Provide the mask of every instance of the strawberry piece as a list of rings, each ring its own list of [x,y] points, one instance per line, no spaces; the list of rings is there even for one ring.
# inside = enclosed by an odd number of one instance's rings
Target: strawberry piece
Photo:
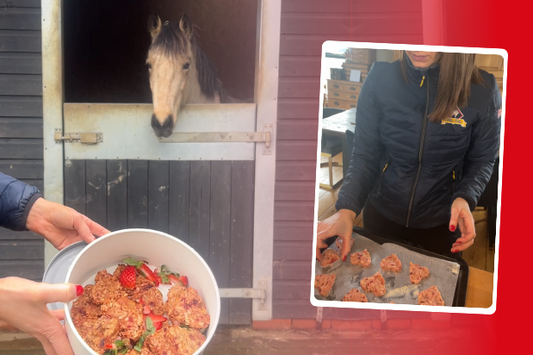
[[[168,278],[170,282],[170,284],[176,285],[180,285],[181,283],[179,279],[176,275],[172,274],[170,274],[169,273]]]
[[[167,318],[161,315],[156,315],[152,313],[153,314],[148,315],[152,320],[153,323],[157,323],[166,321],[167,319]]]
[[[147,264],[143,263],[138,269],[140,274],[150,281],[151,281],[157,284],[155,285],[158,286],[159,284],[157,279],[155,275],[151,269],[149,268]]]
[[[188,277],[186,276],[181,276],[180,275],[179,280],[185,287],[188,287]]]
[[[130,258],[126,258],[122,261],[128,265],[136,267],[139,274],[149,280],[155,283],[155,286],[159,286],[159,282],[154,273],[149,267],[145,261],[140,261],[134,258],[128,257]]]
[[[131,289],[135,288],[136,284],[136,271],[135,267],[131,266],[126,266],[119,276],[119,280],[122,286],[126,288]]]

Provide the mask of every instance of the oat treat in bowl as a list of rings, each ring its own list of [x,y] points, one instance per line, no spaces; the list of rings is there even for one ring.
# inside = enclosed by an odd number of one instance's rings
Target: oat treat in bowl
[[[76,355],[156,355],[160,354],[195,355],[201,354],[213,336],[220,316],[220,297],[218,287],[211,271],[203,259],[189,246],[168,234],[144,229],[129,229],[109,234],[86,246],[74,260],[67,274],[67,281],[85,286],[85,293],[76,300],[65,305],[65,326],[70,343]]]

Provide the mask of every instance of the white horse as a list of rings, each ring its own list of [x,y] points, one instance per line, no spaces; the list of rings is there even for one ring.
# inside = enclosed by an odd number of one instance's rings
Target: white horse
[[[161,19],[155,15],[151,17],[149,23],[149,29],[152,41],[148,53],[147,60],[150,76],[150,82],[153,104],[153,114],[151,120],[151,124],[157,137],[167,137],[171,135],[176,123],[176,119],[180,110],[185,104],[192,103],[198,104],[209,103],[243,102],[229,96],[224,89],[221,82],[217,77],[214,67],[205,54],[199,47],[194,34],[192,22],[186,14],[179,21],[162,23]]]

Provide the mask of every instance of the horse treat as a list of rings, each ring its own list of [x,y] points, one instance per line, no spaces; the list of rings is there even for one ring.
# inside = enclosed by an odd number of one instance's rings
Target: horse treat
[[[363,267],[363,268],[367,268],[371,263],[371,257],[369,252],[366,249],[361,252],[357,252],[350,255],[350,260],[353,265],[359,265]]]
[[[87,345],[100,355],[126,354],[131,355],[159,355],[165,354],[190,355],[200,348],[206,339],[203,331],[210,325],[210,318],[203,301],[196,290],[188,285],[188,281],[186,277],[170,271],[164,266],[152,270],[146,262],[127,257],[112,274],[103,269],[96,274],[94,285],[85,285],[85,291],[73,304],[70,312],[74,326]],[[169,285],[167,300],[164,301],[161,285]]]
[[[388,256],[381,261],[380,265],[382,270],[387,271],[397,272],[401,271],[401,262],[397,256],[397,255],[393,253],[393,254]]]
[[[420,292],[418,296],[418,301],[419,305],[443,306],[445,305],[444,300],[443,300],[440,292],[436,286],[435,285],[425,290]]]
[[[314,286],[318,291],[320,295],[324,297],[328,297],[329,296],[334,284],[336,278],[336,274],[331,274],[327,275],[325,274],[321,274],[323,275],[318,275],[315,277],[315,281]]]
[[[360,281],[360,284],[364,292],[372,293],[376,296],[379,297],[383,296],[386,292],[385,284],[385,280],[379,271],[375,275],[365,278]]]
[[[422,279],[423,279],[429,276],[429,269],[416,264],[410,262],[409,273],[411,283],[416,284],[420,283]]]
[[[342,301],[345,302],[368,302],[368,300],[365,294],[354,288],[355,289],[351,289],[343,298]]]

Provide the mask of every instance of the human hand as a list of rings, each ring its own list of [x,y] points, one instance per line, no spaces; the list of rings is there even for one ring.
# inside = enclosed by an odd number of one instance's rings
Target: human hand
[[[341,209],[336,213],[323,221],[319,222],[317,229],[317,241],[316,256],[318,260],[321,260],[321,256],[320,249],[327,248],[327,244],[323,241],[334,236],[339,236],[343,241],[343,247],[341,253],[342,260],[344,261],[350,250],[351,244],[350,243],[353,231],[353,222],[356,216],[355,212],[345,209]]]
[[[48,201],[43,198],[38,198],[32,207],[28,215],[26,225],[28,229],[41,235],[50,242],[53,246],[59,250],[75,242],[82,240],[89,243],[95,240],[94,235],[101,236],[111,232],[110,231],[83,215],[70,208],[54,202]]]
[[[468,248],[474,244],[474,238],[476,237],[475,222],[467,201],[462,198],[456,198],[451,207],[450,231],[455,231],[458,224],[462,236],[456,240],[452,247],[451,252],[457,252],[462,251]]]
[[[0,325],[9,325],[38,339],[42,344],[47,355],[73,355],[65,330],[60,322],[64,316],[64,311],[48,311],[46,304],[54,302],[69,302],[83,293],[83,287],[75,284],[55,284],[39,283],[16,277],[0,278]]]

